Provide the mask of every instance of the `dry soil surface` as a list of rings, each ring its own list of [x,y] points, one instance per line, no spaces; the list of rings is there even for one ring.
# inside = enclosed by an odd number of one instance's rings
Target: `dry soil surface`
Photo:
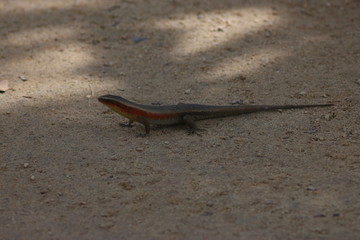
[[[43,0],[1,0],[0,5],[0,81],[9,80],[10,90],[0,94],[0,240],[29,239],[313,239],[360,239],[360,30],[360,2],[355,0],[302,1],[228,0],[223,1],[139,0],[76,0],[53,1]],[[199,134],[188,135],[184,126],[169,127],[153,130],[147,138],[136,137],[144,128],[137,123],[133,128],[122,128],[118,123],[127,121],[98,102],[97,97],[108,93],[122,96],[140,103],[175,104],[179,102],[210,104],[274,104],[335,103],[334,107],[259,113],[198,122],[199,127],[207,129]]]

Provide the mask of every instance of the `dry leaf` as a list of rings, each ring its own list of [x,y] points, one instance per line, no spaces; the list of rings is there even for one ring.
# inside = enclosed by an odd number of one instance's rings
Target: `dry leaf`
[[[0,80],[0,92],[4,92],[8,90],[9,89],[8,84],[8,80]]]

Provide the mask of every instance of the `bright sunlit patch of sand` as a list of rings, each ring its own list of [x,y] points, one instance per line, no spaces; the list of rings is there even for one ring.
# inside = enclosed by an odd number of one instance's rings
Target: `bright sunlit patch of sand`
[[[242,73],[249,73],[254,72],[259,70],[259,67],[265,67],[268,65],[278,61],[291,55],[291,52],[280,49],[268,48],[266,49],[261,49],[253,53],[240,56],[229,59],[218,64],[212,67],[210,71],[204,77],[208,76],[208,80],[211,80],[219,78],[231,79],[237,76]]]
[[[172,53],[174,57],[182,57],[194,55],[199,53],[207,51],[219,45],[224,45],[228,42],[234,39],[238,39],[254,32],[271,27],[280,21],[279,17],[273,13],[271,8],[252,8],[218,11],[195,15],[191,15],[167,19],[158,20],[150,23],[149,27],[165,30],[169,29],[179,31],[179,38],[173,48]]]

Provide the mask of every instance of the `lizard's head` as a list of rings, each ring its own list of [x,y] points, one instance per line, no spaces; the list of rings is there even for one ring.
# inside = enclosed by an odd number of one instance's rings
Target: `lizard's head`
[[[119,96],[109,95],[103,95],[98,98],[99,102],[100,102],[111,109],[112,110],[122,115],[127,118],[132,119],[136,118],[135,117],[131,112],[131,108],[132,109],[129,105],[130,102],[127,100]]]

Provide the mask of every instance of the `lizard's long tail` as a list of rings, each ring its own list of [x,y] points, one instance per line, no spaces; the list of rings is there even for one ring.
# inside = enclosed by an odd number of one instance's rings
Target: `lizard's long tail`
[[[211,109],[212,110],[208,109],[201,111],[196,112],[197,117],[195,118],[200,119],[205,119],[221,117],[251,113],[258,112],[267,111],[271,111],[283,109],[295,109],[304,108],[323,107],[327,107],[335,105],[333,104],[310,104],[308,105],[251,105],[229,106],[212,106]]]

